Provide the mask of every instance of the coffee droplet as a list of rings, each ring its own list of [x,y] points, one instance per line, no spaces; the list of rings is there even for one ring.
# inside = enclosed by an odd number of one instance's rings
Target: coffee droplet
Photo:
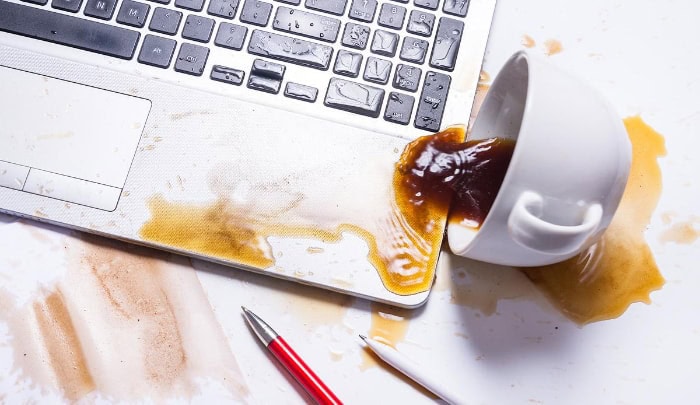
[[[640,117],[632,117],[624,121],[632,146],[632,163],[629,179],[621,202],[612,222],[600,241],[581,254],[565,262],[543,267],[523,269],[525,273],[567,317],[580,324],[615,318],[623,314],[633,302],[650,303],[650,293],[661,288],[664,282],[651,251],[644,238],[644,232],[656,207],[662,188],[662,178],[657,158],[666,154],[663,137],[646,124]]]

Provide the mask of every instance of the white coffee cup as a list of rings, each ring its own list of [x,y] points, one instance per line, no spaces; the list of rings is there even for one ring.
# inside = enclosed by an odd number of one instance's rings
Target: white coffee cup
[[[515,266],[537,266],[555,263],[572,257],[596,241],[608,226],[617,208],[625,188],[631,163],[631,145],[622,121],[604,97],[583,81],[554,66],[543,58],[526,52],[518,52],[509,59],[495,79],[476,118],[469,139],[510,138],[516,142],[510,164],[493,205],[480,228],[473,228],[457,222],[449,222],[447,230],[449,248],[457,255],[491,263]]]

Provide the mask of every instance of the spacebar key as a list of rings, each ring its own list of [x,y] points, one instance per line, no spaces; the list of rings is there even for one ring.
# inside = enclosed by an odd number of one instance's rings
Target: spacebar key
[[[331,47],[324,45],[287,36],[254,29],[248,47],[248,52],[252,54],[266,57],[322,70],[328,70],[333,51]]]
[[[53,12],[0,0],[0,30],[11,33],[94,52],[123,59],[132,59],[140,36],[138,32]]]

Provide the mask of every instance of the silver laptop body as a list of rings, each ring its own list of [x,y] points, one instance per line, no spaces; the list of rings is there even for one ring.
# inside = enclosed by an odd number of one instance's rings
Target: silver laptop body
[[[496,0],[455,1],[293,0],[268,1],[234,0],[0,0],[0,211],[401,306],[412,307],[425,303],[432,285],[441,238],[426,241],[400,221],[393,195],[393,169],[407,142],[452,124],[467,124]],[[433,224],[442,235],[443,217]]]

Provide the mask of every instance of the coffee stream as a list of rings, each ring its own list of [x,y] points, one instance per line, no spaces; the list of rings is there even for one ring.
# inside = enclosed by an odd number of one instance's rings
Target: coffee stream
[[[409,145],[397,167],[398,172],[402,174],[400,187],[414,209],[420,209],[428,201],[450,205],[450,219],[471,227],[478,228],[484,221],[496,197],[509,165],[516,141],[502,138],[492,138],[462,142],[464,132],[459,128],[449,128],[437,134],[420,138]]]

